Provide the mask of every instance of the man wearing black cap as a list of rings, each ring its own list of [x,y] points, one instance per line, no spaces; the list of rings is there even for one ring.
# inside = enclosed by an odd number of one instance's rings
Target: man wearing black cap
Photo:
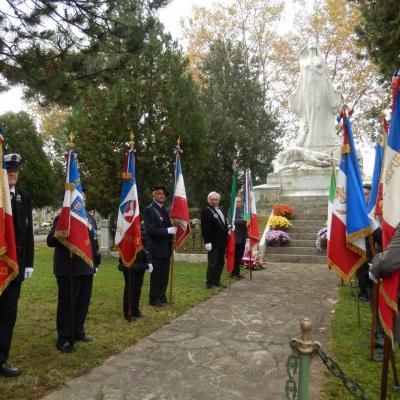
[[[32,276],[33,270],[34,243],[33,234],[32,213],[31,198],[28,193],[16,187],[19,175],[19,170],[21,158],[20,154],[8,154],[4,156],[5,167],[7,171],[11,200],[12,209],[19,270],[19,274],[10,283],[0,297],[0,376],[13,377],[18,376],[21,372],[19,369],[7,363],[10,349],[12,336],[17,314],[17,307],[20,294],[21,284],[24,279],[28,279]]]
[[[167,304],[166,291],[168,283],[170,263],[170,259],[172,252],[172,235],[176,234],[177,228],[172,226],[168,212],[164,205],[165,197],[170,194],[163,185],[151,187],[153,199],[151,204],[144,209],[144,220],[148,238],[148,243],[151,254],[153,269],[150,279],[150,285],[149,302],[151,306],[160,307]]]

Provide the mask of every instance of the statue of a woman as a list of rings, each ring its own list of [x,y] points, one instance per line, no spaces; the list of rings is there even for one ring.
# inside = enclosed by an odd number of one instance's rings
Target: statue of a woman
[[[337,137],[335,127],[335,118],[343,103],[343,98],[341,94],[334,89],[332,82],[327,73],[324,59],[317,47],[305,47],[301,52],[299,61],[300,65],[300,74],[296,89],[289,99],[289,109],[300,119],[299,135],[295,146],[329,154],[332,148],[337,146]]]

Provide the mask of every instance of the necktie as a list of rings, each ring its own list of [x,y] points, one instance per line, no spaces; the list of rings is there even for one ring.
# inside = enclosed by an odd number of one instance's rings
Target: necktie
[[[15,194],[14,192],[10,192],[11,202],[13,217],[16,218],[16,207]]]

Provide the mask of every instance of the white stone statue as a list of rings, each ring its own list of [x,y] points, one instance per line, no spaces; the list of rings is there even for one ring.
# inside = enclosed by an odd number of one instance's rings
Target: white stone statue
[[[300,74],[295,91],[289,98],[289,108],[299,119],[299,133],[294,147],[279,153],[274,163],[274,172],[302,169],[310,169],[331,167],[332,157],[335,163],[338,157],[339,140],[336,133],[335,120],[343,104],[343,96],[335,90],[327,72],[324,58],[317,47],[307,46],[302,51],[299,58],[300,68]]]
[[[337,138],[335,126],[335,119],[339,111],[343,104],[343,98],[341,94],[334,89],[332,82],[327,73],[325,62],[324,58],[317,47],[305,47],[300,54],[299,62],[300,64],[300,74],[295,91],[289,98],[289,108],[299,119],[299,135],[295,146],[317,151],[329,153],[332,147],[336,147]]]

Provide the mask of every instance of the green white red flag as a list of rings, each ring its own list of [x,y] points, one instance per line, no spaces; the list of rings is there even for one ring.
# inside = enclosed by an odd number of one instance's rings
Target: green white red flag
[[[227,272],[230,273],[234,270],[235,249],[235,239],[234,226],[236,214],[236,200],[235,202],[237,192],[236,181],[237,180],[236,176],[237,174],[234,166],[232,177],[232,183],[230,195],[229,222],[230,221],[232,227],[229,232],[227,248],[226,250]]]
[[[258,218],[255,199],[254,192],[252,184],[251,173],[250,169],[246,169],[245,178],[244,203],[244,219],[249,222],[247,226],[249,241],[250,239],[250,250],[258,243],[260,239],[259,230]]]

